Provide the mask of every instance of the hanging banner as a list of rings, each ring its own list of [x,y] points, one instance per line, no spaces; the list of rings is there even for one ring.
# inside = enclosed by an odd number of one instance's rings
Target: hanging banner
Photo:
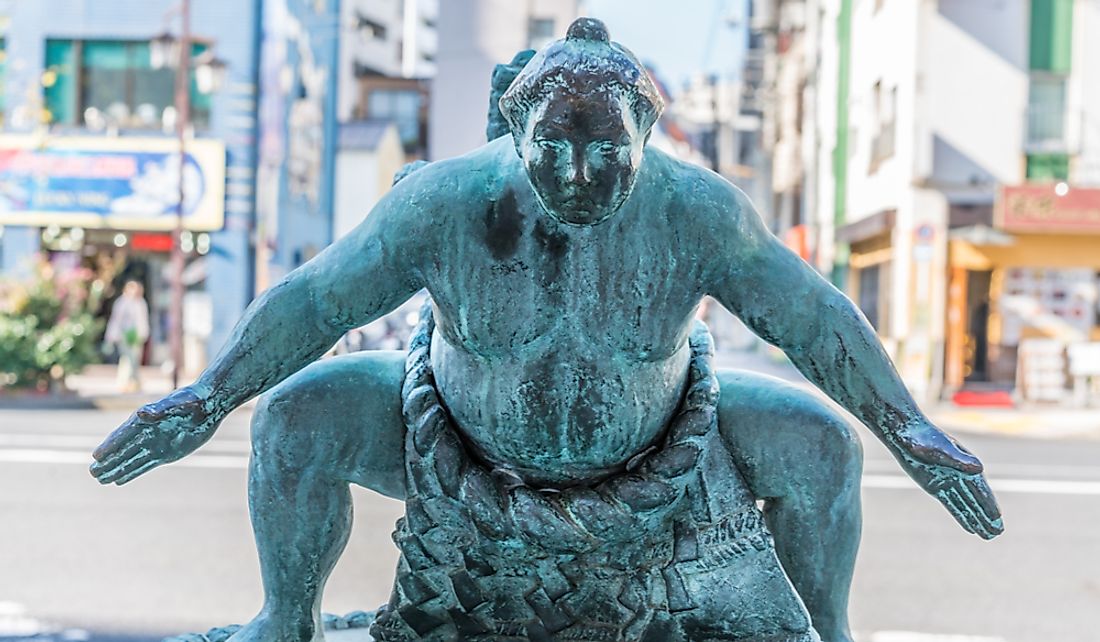
[[[167,231],[175,228],[179,199],[180,158],[177,140],[169,138],[93,137],[65,137],[0,135],[0,225],[59,226],[147,231]],[[221,141],[196,139],[187,141],[183,170],[184,199],[183,224],[185,229],[197,231],[220,230],[224,225],[225,147]]]

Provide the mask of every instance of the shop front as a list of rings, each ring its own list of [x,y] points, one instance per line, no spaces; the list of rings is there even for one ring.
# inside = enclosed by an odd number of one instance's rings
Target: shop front
[[[1023,401],[1067,402],[1076,384],[1080,391],[1086,366],[1073,362],[1073,355],[1092,350],[1100,335],[1100,189],[1072,188],[1064,183],[1044,185],[1005,186],[1000,189],[993,213],[992,227],[980,224],[954,229],[950,235],[947,301],[945,379],[948,389],[978,388],[1012,390]]]
[[[107,316],[112,301],[127,280],[142,283],[150,310],[150,339],[145,348],[143,363],[160,364],[169,358],[170,304],[171,285],[176,276],[170,268],[171,237],[179,216],[180,174],[183,178],[183,195],[181,248],[189,262],[182,276],[186,288],[184,314],[185,360],[190,367],[201,361],[210,326],[210,308],[204,285],[204,257],[211,249],[210,232],[222,229],[224,217],[225,149],[219,141],[189,140],[181,173],[177,142],[166,138],[41,137],[0,135],[0,226],[38,229],[38,242],[23,259],[30,261],[35,249],[59,270],[86,268],[107,282],[106,300],[100,315]]]

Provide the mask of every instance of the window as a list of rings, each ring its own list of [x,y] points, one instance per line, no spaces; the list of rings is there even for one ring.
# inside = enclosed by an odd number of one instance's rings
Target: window
[[[387,29],[385,25],[359,14],[358,17],[358,29],[369,38],[378,39],[385,39],[387,35]]]
[[[529,47],[533,49],[539,49],[553,40],[555,32],[555,22],[553,18],[533,18],[529,21],[528,36]]]
[[[1026,176],[1027,180],[1038,182],[1063,181],[1068,180],[1069,160],[1068,155],[1064,154],[1051,153],[1049,154],[1031,154],[1027,155]]]
[[[1066,94],[1066,76],[1039,72],[1031,75],[1029,83],[1027,122],[1027,143],[1030,148],[1057,150],[1062,149],[1065,144]]]
[[[890,277],[891,261],[880,262],[857,269],[858,287],[858,292],[857,296],[858,306],[874,329],[882,335],[888,324],[890,301]]]
[[[84,125],[94,129],[110,126],[139,129],[162,129],[166,123],[165,112],[174,113],[175,71],[171,68],[152,68],[148,41],[92,41],[48,40],[46,44],[46,71],[43,78],[45,102],[51,122],[66,125]],[[209,124],[210,98],[198,91],[193,77],[191,83],[191,122],[199,128]],[[208,47],[195,42],[192,46],[193,55],[198,55]]]
[[[876,83],[873,90],[875,135],[872,140],[870,172],[876,171],[881,162],[892,157],[895,151],[896,127],[897,87],[883,93],[881,81]]]
[[[369,118],[388,119],[394,121],[397,126],[402,142],[407,149],[415,147],[419,141],[420,133],[420,125],[419,118],[421,97],[418,90],[377,89],[368,94],[367,113]]]
[[[1029,31],[1029,67],[1031,72],[1029,86],[1029,100],[1026,127],[1027,146],[1031,152],[1065,152],[1066,81],[1071,68],[1074,1],[1070,0],[1032,0],[1031,5]]]

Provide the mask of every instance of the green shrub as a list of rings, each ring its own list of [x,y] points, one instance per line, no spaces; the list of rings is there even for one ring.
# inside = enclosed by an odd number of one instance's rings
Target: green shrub
[[[91,270],[81,269],[58,272],[45,260],[38,262],[32,277],[24,283],[9,281],[0,284],[0,386],[31,387],[41,390],[61,388],[66,375],[78,372],[86,366],[99,360],[97,345],[102,323],[93,317],[103,291],[103,282],[95,279]]]

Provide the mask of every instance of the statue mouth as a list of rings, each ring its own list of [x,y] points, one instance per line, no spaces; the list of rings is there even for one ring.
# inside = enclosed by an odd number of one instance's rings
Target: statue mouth
[[[585,226],[598,224],[610,218],[618,211],[619,207],[596,208],[589,203],[573,207],[563,203],[561,207],[549,207],[543,204],[544,210],[555,219],[566,224],[577,226]]]

